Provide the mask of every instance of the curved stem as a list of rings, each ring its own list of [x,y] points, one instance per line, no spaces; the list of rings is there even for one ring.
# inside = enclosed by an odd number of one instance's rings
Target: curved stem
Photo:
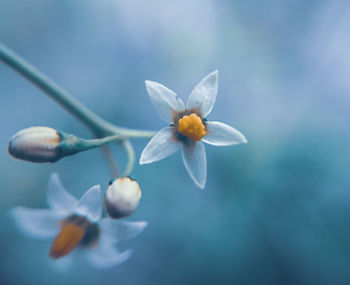
[[[103,146],[110,143],[114,141],[123,140],[123,139],[124,138],[119,135],[114,135],[96,139],[82,139],[74,135],[73,135],[60,132],[59,133],[61,136],[67,143],[72,145],[75,149],[79,151],[83,151]]]
[[[110,143],[114,141],[121,141],[125,139],[119,135],[114,135],[96,139],[83,139],[72,134],[68,134],[60,131],[57,131],[61,139],[59,146],[61,153],[65,155],[69,155],[84,151],[95,148],[103,146]]]
[[[130,140],[124,140],[122,144],[127,153],[128,157],[128,160],[127,165],[123,174],[123,177],[130,175],[133,169],[135,162],[135,155],[134,148],[133,148],[131,143]]]
[[[6,64],[20,74],[39,88],[84,124],[98,137],[111,134],[118,134],[125,137],[142,138],[147,138],[151,137],[156,133],[151,131],[135,130],[124,128],[119,128],[103,119],[89,109],[65,90],[59,86],[53,81],[18,55],[0,43],[0,59]]]
[[[101,150],[104,157],[108,165],[109,170],[112,177],[112,178],[116,178],[119,177],[119,172],[118,167],[113,157],[110,147],[108,145],[104,145]]]

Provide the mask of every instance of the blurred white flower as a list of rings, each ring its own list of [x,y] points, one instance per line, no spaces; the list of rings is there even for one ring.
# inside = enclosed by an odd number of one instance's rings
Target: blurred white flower
[[[67,192],[62,185],[57,174],[55,173],[51,175],[47,197],[47,202],[50,209],[31,209],[23,207],[16,207],[10,211],[20,229],[28,235],[34,238],[44,239],[55,238],[51,247],[49,256],[54,259],[58,259],[56,262],[59,267],[66,268],[71,264],[72,260],[77,254],[83,255],[91,265],[100,268],[110,267],[121,263],[127,260],[130,256],[132,251],[128,250],[121,252],[117,250],[115,246],[118,242],[134,237],[143,231],[147,224],[146,222],[124,222],[113,220],[109,218],[101,218],[102,210],[102,200],[100,186],[96,185],[89,189],[79,200]]]
[[[159,115],[166,122],[171,125],[162,129],[152,138],[142,152],[140,160],[140,164],[144,164],[151,163],[166,158],[181,148],[182,150],[182,156],[186,169],[196,185],[203,189],[205,187],[207,172],[207,166],[205,148],[201,141],[217,146],[226,146],[248,142],[243,134],[234,128],[221,122],[209,121],[205,119],[212,109],[215,103],[218,87],[218,71],[214,71],[201,80],[194,89],[190,95],[186,104],[171,90],[159,83],[150,81],[146,81],[146,87],[152,103]]]

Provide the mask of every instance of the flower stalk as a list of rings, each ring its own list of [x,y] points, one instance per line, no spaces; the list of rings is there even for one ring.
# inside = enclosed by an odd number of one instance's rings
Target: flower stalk
[[[84,124],[98,137],[102,137],[106,135],[116,134],[126,138],[150,138],[156,133],[152,131],[136,130],[118,127],[103,119],[84,105],[64,89],[59,86],[53,81],[37,69],[14,52],[0,43],[0,59],[6,64],[35,85],[69,112]]]
[[[107,136],[114,136],[113,140],[118,140],[122,143],[128,156],[128,162],[126,168],[125,173],[131,172],[135,160],[134,155],[134,151],[130,143],[125,140],[129,138],[150,138],[156,133],[152,131],[138,130],[118,127],[102,118],[88,108],[68,92],[53,81],[17,54],[2,44],[0,42],[0,61],[2,61],[36,86],[80,121],[87,127],[88,127],[97,138],[103,138]],[[86,151],[90,145],[92,149],[94,143],[100,143],[101,141],[90,142],[82,142],[81,147]],[[116,167],[111,167],[112,163],[110,157],[108,157],[108,164],[114,176],[117,174]],[[107,142],[110,139],[106,138]]]

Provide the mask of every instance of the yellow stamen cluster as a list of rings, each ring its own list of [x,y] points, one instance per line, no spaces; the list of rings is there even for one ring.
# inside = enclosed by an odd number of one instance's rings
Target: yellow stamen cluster
[[[206,130],[201,118],[197,115],[197,114],[193,113],[192,114],[183,116],[178,122],[178,126],[177,130],[183,135],[195,141],[200,141],[206,134]]]
[[[73,224],[65,224],[62,229],[58,236],[56,238],[51,248],[50,255],[53,258],[59,258],[64,256],[71,252],[79,243],[82,239],[83,238],[85,233],[85,229],[83,227]]]

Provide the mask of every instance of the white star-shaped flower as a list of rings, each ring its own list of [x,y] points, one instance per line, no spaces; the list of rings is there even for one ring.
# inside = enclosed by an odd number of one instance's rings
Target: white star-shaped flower
[[[217,146],[225,146],[246,143],[247,141],[244,135],[236,129],[224,123],[212,121],[207,121],[206,118],[213,108],[216,98],[218,87],[218,71],[214,71],[201,80],[194,89],[190,95],[186,104],[171,90],[159,83],[150,81],[146,81],[146,87],[152,103],[161,118],[171,125],[158,131],[145,147],[141,155],[140,164],[144,164],[151,163],[165,158],[182,148],[182,156],[186,169],[196,185],[203,189],[205,187],[207,172],[207,166],[205,148],[202,142]]]
[[[46,239],[54,238],[49,254],[52,259],[56,260],[57,265],[63,269],[68,267],[77,255],[83,255],[90,264],[98,268],[103,268],[113,266],[121,263],[127,260],[131,254],[132,250],[126,250],[122,252],[118,251],[115,245],[119,242],[134,237],[143,231],[147,224],[146,222],[123,222],[101,217],[102,211],[102,200],[100,186],[96,185],[90,188],[79,200],[66,191],[62,185],[57,174],[55,173],[51,175],[47,196],[47,202],[50,209],[33,209],[22,207],[12,208],[11,213],[20,229],[25,233],[33,238]]]

